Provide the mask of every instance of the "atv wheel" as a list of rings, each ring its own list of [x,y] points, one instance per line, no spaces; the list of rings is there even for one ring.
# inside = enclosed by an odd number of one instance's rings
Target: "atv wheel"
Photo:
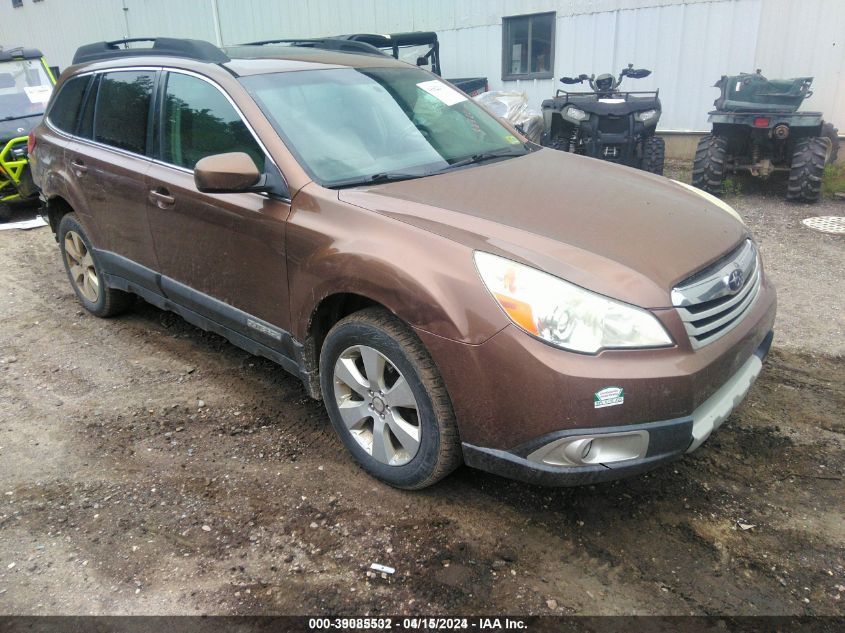
[[[793,201],[816,202],[820,197],[822,181],[828,149],[827,139],[819,137],[804,138],[796,143],[790,168],[787,199]]]
[[[840,142],[838,134],[838,129],[834,127],[832,123],[826,121],[822,126],[821,135],[830,139],[831,143],[831,152],[827,162],[827,164],[831,164],[835,163],[838,157]]]
[[[9,220],[11,216],[11,209],[7,204],[0,202],[0,222],[4,222]]]
[[[716,135],[708,134],[701,138],[698,144],[693,165],[692,180],[692,185],[714,195],[721,195],[727,157],[727,140]]]
[[[643,150],[641,166],[642,170],[659,175],[663,175],[665,151],[665,142],[662,137],[653,136],[646,139],[643,143]]]

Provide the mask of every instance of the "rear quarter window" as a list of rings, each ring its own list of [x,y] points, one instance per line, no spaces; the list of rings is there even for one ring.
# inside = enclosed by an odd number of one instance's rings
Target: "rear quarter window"
[[[121,71],[103,74],[100,80],[94,122],[94,140],[98,142],[139,154],[145,155],[150,106],[155,74],[148,71]]]
[[[89,76],[71,78],[65,82],[53,103],[48,114],[48,119],[53,126],[62,131],[71,134],[75,132],[81,104],[91,77]]]

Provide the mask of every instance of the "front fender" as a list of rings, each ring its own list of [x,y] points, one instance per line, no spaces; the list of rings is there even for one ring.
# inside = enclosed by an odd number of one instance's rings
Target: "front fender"
[[[390,217],[340,201],[335,192],[312,184],[301,191],[294,201],[287,234],[292,330],[297,339],[305,340],[312,314],[323,299],[341,293],[357,294],[381,304],[413,327],[448,339],[474,344],[482,343],[507,325],[506,318],[484,287],[476,271],[471,248]]]

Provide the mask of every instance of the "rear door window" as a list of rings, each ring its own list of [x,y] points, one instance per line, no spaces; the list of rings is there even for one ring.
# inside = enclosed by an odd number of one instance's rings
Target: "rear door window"
[[[94,120],[94,140],[101,143],[142,155],[146,153],[147,134],[149,119],[149,112],[155,77],[155,71],[119,71],[106,73],[101,76]]]
[[[53,126],[60,130],[69,134],[75,133],[81,104],[91,77],[85,76],[72,78],[65,82],[50,109],[48,117]]]
[[[170,72],[167,79],[163,117],[161,144],[161,159],[165,162],[192,170],[200,159],[216,154],[234,152],[245,152],[251,157],[260,171],[265,169],[265,154],[238,113],[226,97],[218,88],[206,81],[193,76]]]

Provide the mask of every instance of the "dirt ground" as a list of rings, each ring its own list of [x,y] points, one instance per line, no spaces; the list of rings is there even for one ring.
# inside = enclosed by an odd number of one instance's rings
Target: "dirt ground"
[[[761,195],[752,184],[731,199],[758,237],[769,273],[781,291],[775,347],[746,402],[698,452],[650,474],[622,482],[572,489],[534,488],[464,468],[434,488],[416,493],[400,492],[371,480],[348,459],[319,404],[309,400],[299,382],[279,369],[140,301],[132,313],[107,322],[82,313],[65,277],[55,243],[48,229],[0,232],[0,611],[4,614],[468,614],[845,614],[845,451],[844,319],[845,239],[812,232],[799,224],[808,215],[845,215],[845,203],[785,204],[777,193]],[[367,575],[373,562],[396,567],[393,576]]]

